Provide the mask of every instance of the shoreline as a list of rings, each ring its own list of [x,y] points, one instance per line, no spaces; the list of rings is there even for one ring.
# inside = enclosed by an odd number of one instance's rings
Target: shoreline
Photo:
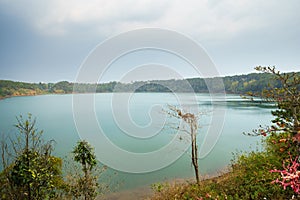
[[[28,97],[35,96],[52,95],[60,95],[77,94],[97,94],[118,93],[131,93],[129,92],[123,91],[125,92],[119,91],[121,92],[98,92],[90,93],[92,92],[75,93],[74,92],[68,93],[51,93],[33,94],[15,95],[10,96],[0,97],[0,101],[5,99],[17,97]],[[149,94],[154,93],[173,93],[171,92],[133,92],[136,93],[145,93]],[[196,94],[211,94],[208,92],[193,92]],[[192,94],[192,92],[179,92],[177,93],[183,94],[187,93],[188,94]],[[239,95],[241,94],[231,93],[226,92],[225,95],[230,94],[235,95]],[[219,93],[213,93],[216,94],[221,94]]]
[[[131,189],[127,189],[109,193],[103,195],[98,197],[97,200],[131,200],[133,199],[138,200],[142,200],[149,199],[155,194],[155,190],[151,188],[151,185],[146,185],[144,186],[143,186]],[[201,181],[218,178],[218,177],[222,176],[231,172],[230,168],[229,166],[212,173],[203,175],[200,177]],[[158,183],[167,184],[171,185],[178,184],[185,184],[194,183],[195,181],[195,177],[192,177],[188,178],[177,178],[159,182],[155,182]]]
[[[131,199],[138,200],[144,200],[150,198],[154,193],[153,189],[152,191],[150,184],[149,186],[145,186],[139,187],[133,189],[129,189],[113,192],[102,195],[95,199],[100,200],[133,200]]]

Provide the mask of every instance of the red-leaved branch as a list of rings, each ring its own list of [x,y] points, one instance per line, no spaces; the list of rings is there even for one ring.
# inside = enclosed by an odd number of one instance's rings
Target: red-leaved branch
[[[285,162],[284,164],[283,162],[283,170],[279,170],[275,169],[276,170],[272,170],[269,172],[276,172],[281,174],[281,176],[280,181],[278,178],[271,183],[278,183],[282,185],[285,190],[287,186],[288,187],[291,187],[295,193],[300,194],[300,174],[299,167],[300,165],[298,161],[298,157],[297,157],[293,160],[294,159],[290,158],[291,163],[290,163],[286,166]]]

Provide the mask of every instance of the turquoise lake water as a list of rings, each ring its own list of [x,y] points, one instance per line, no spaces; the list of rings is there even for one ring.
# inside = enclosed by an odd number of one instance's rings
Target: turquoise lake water
[[[112,104],[113,94],[109,93],[95,94],[93,107],[95,116],[99,125],[107,137],[112,143],[125,151],[132,152],[137,154],[158,151],[168,144],[173,140],[178,140],[178,149],[172,149],[161,155],[161,161],[175,153],[182,151],[180,158],[163,169],[146,173],[131,173],[110,169],[106,172],[108,176],[115,173],[110,179],[115,183],[119,183],[119,189],[129,189],[148,185],[152,183],[177,178],[192,178],[194,174],[190,159],[190,152],[179,148],[189,141],[184,138],[181,142],[175,136],[176,126],[179,121],[173,118],[164,118],[167,105],[178,105],[176,97],[170,93],[134,93],[126,103],[127,107],[124,111],[122,104]],[[221,132],[216,143],[208,154],[199,160],[200,174],[210,174],[226,167],[232,158],[232,152],[247,150],[251,148],[255,149],[256,143],[260,141],[260,137],[250,137],[242,134],[256,128],[260,125],[269,125],[272,118],[269,107],[264,105],[252,103],[235,95],[227,95],[225,99],[219,101],[212,106],[211,97],[207,94],[196,94],[196,104],[189,101],[191,94],[182,94],[186,105],[197,107],[203,114],[199,116],[198,144],[200,149],[205,140],[212,122],[214,109],[218,107],[224,109],[224,124],[220,120]],[[40,130],[44,130],[44,138],[56,140],[55,154],[63,157],[69,154],[80,137],[85,138],[84,134],[78,132],[74,121],[72,95],[45,95],[41,96],[19,97],[5,99],[0,101],[0,133],[13,134],[16,130],[13,126],[16,122],[16,116],[30,113],[37,118],[37,126]],[[131,160],[126,157],[111,157],[120,166],[129,164]],[[89,127],[90,119],[85,117],[84,110],[80,112],[83,117],[83,124],[87,126],[87,130],[94,131]],[[97,151],[97,145],[101,146],[101,141],[97,141],[89,136],[87,140],[94,145]],[[106,158],[110,159],[110,152],[102,151]],[[130,116],[129,122],[126,116],[123,112],[128,112]],[[134,165],[141,166],[145,163],[130,163]],[[155,134],[151,135],[152,129]],[[132,127],[130,122],[134,123]]]

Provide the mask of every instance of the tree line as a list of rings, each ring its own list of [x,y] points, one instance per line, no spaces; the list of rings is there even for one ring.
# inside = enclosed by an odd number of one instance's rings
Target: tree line
[[[98,83],[72,83],[67,81],[63,81],[56,83],[31,83],[17,82],[6,80],[0,80],[0,98],[16,96],[23,96],[47,94],[67,94],[75,92],[78,93],[90,93],[131,92],[191,92],[190,88],[186,88],[187,82],[195,93],[205,93],[209,92],[207,85],[212,84],[218,79],[223,80],[224,88],[226,93],[239,94],[256,93],[261,92],[271,86],[281,88],[281,82],[275,79],[275,75],[268,73],[250,73],[252,74],[243,75],[227,76],[219,78],[192,78],[181,80],[177,80],[173,79],[167,80],[139,81],[128,83],[113,82],[97,84]],[[298,71],[297,75],[300,75]],[[218,90],[214,91],[218,93]]]

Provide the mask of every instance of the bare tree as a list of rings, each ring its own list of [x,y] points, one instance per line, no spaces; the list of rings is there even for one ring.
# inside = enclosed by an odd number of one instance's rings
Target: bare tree
[[[169,106],[169,111],[166,112],[171,116],[182,120],[186,123],[188,124],[189,128],[186,132],[190,135],[192,151],[191,154],[192,164],[194,168],[197,185],[198,184],[200,183],[199,171],[198,158],[197,138],[198,126],[198,118],[195,114],[187,112],[182,111],[184,110],[179,109],[174,106]]]

